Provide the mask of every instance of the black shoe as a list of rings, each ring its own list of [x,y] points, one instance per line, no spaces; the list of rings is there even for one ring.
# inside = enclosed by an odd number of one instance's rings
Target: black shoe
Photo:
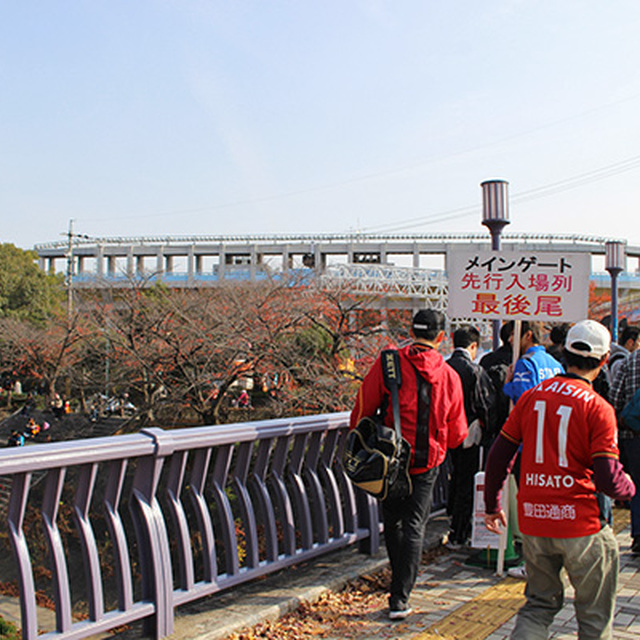
[[[635,555],[640,555],[640,536],[635,536],[632,543],[631,548],[631,553]]]

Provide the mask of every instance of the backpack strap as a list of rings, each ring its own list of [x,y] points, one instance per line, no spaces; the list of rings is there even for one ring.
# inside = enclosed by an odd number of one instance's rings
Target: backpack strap
[[[429,454],[429,432],[432,384],[426,380],[412,362],[410,362],[415,372],[416,378],[417,400],[417,414],[416,435],[414,447],[414,457],[413,459],[415,467],[427,467]]]
[[[393,349],[382,350],[381,357],[383,379],[386,387],[389,391],[391,396],[394,424],[397,440],[399,443],[402,439],[401,430],[399,395],[398,389],[401,385],[401,373],[399,355],[397,350]]]

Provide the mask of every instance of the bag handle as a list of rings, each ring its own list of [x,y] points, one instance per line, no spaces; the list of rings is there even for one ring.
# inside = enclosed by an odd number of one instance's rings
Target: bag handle
[[[381,359],[383,378],[385,386],[389,391],[391,396],[394,426],[398,443],[402,440],[401,429],[399,395],[398,389],[401,385],[401,371],[398,351],[394,349],[382,350]]]

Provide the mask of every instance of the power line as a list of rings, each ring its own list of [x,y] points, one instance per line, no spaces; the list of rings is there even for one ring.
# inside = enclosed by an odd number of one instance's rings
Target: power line
[[[510,199],[510,203],[522,203],[557,194],[618,175],[622,173],[636,169],[640,167],[640,154],[630,158],[558,181],[513,194]],[[404,230],[428,224],[454,219],[458,219],[477,214],[480,208],[479,204],[436,213],[431,215],[414,218],[389,224],[364,228],[364,232],[390,232]]]

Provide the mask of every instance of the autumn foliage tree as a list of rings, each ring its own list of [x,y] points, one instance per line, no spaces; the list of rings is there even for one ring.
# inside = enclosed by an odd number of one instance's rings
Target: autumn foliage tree
[[[21,376],[42,381],[49,392],[58,390],[61,380],[86,409],[89,399],[98,393],[116,397],[127,393],[138,409],[142,422],[172,426],[192,423],[215,424],[233,419],[230,402],[238,393],[238,385],[252,387],[256,418],[339,411],[349,409],[359,380],[396,327],[407,327],[403,312],[383,314],[375,309],[375,298],[351,294],[343,288],[324,288],[283,276],[264,282],[224,284],[204,289],[174,289],[142,282],[131,282],[127,287],[76,293],[75,315],[71,318],[50,317],[41,327],[8,318],[2,339],[11,357],[5,359],[5,367],[19,371]]]
[[[195,414],[201,423],[213,424],[226,420],[230,401],[240,380],[254,384],[254,396],[262,405],[264,417],[342,410],[349,407],[359,374],[355,363],[362,354],[376,348],[369,338],[381,332],[379,318],[372,327],[356,317],[364,311],[366,301],[348,296],[345,292],[329,291],[302,285],[291,278],[264,282],[224,285],[202,290],[184,290],[137,286],[115,291],[106,301],[103,295],[84,300],[83,307],[92,328],[87,331],[92,337],[85,353],[92,361],[106,363],[95,369],[93,379],[98,380],[108,371],[110,377],[101,384],[115,394],[127,391],[149,421],[175,425],[185,423]]]
[[[77,316],[69,322],[67,318],[55,315],[36,325],[32,322],[10,317],[0,319],[0,345],[2,349],[0,360],[0,368],[4,373],[19,379],[28,379],[49,395],[56,393],[61,380],[68,379],[72,371],[78,364],[78,349],[82,336],[79,330]]]

